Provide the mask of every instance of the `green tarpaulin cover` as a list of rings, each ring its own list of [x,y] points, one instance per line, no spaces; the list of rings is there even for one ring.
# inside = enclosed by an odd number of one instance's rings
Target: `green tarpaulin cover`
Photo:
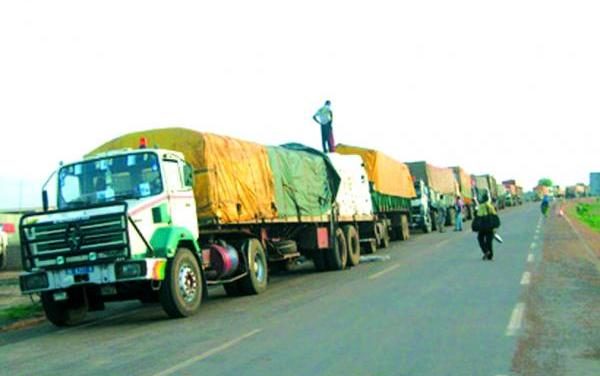
[[[267,152],[274,179],[275,197],[275,204],[279,218],[306,216],[316,216],[329,213],[337,193],[340,179],[326,155],[315,150],[299,144],[288,144],[280,146],[267,146]]]

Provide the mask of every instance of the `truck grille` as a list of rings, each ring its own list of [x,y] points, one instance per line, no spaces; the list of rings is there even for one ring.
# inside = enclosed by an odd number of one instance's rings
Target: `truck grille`
[[[66,214],[74,211],[61,211],[30,215],[24,216],[21,222],[21,244],[25,269],[30,269],[34,267],[48,269],[85,264],[104,263],[128,257],[129,253],[129,243],[127,227],[126,205],[116,205],[86,209],[86,215],[76,219],[68,220],[63,219],[53,221],[47,220],[56,214]]]

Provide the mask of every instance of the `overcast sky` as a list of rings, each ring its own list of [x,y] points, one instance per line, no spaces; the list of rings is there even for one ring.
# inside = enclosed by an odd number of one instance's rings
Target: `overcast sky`
[[[461,165],[472,174],[493,173],[499,180],[517,178],[529,189],[544,175],[563,185],[589,181],[589,171],[600,171],[600,6],[599,1],[293,1],[94,1],[4,1],[0,3],[0,208],[37,203],[39,187],[60,161],[74,161],[96,146],[123,133],[158,127],[181,126],[269,144],[297,141],[316,147],[320,146],[320,130],[310,117],[326,98],[332,100],[334,134],[338,142],[376,148],[402,161],[425,160],[437,166]]]

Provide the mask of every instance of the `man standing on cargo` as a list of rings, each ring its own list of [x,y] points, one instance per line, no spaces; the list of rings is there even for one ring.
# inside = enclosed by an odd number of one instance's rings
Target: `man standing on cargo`
[[[330,107],[332,103],[327,99],[325,103],[313,116],[313,120],[321,125],[321,132],[322,144],[323,152],[335,152],[335,148],[333,136],[332,125],[332,121],[333,117],[332,112]]]

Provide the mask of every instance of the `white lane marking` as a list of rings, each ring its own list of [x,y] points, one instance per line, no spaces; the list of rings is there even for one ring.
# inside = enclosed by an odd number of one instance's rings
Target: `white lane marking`
[[[531,273],[529,272],[524,272],[520,283],[522,285],[526,285],[530,284],[531,278]]]
[[[523,317],[524,315],[525,303],[518,303],[513,310],[511,316],[510,321],[507,327],[506,336],[515,336],[520,329],[521,329]]]
[[[532,242],[530,246],[531,251],[532,250],[535,249],[537,245],[536,242]]]
[[[400,264],[396,264],[387,268],[368,277],[369,280],[375,279],[383,275],[400,267],[402,265]]]
[[[533,236],[535,237],[534,238],[533,237],[534,241],[538,241],[539,237],[537,234]]]
[[[247,338],[257,334],[263,330],[261,329],[256,329],[252,331],[234,339],[225,343],[222,345],[210,350],[203,353],[195,357],[189,359],[172,367],[155,374],[153,376],[164,376],[172,374],[184,368],[189,366],[194,363],[201,361],[215,354],[223,351],[237,344]]]
[[[535,257],[532,253],[528,254],[527,261],[527,262],[532,263],[530,262],[534,262],[535,258]]]

